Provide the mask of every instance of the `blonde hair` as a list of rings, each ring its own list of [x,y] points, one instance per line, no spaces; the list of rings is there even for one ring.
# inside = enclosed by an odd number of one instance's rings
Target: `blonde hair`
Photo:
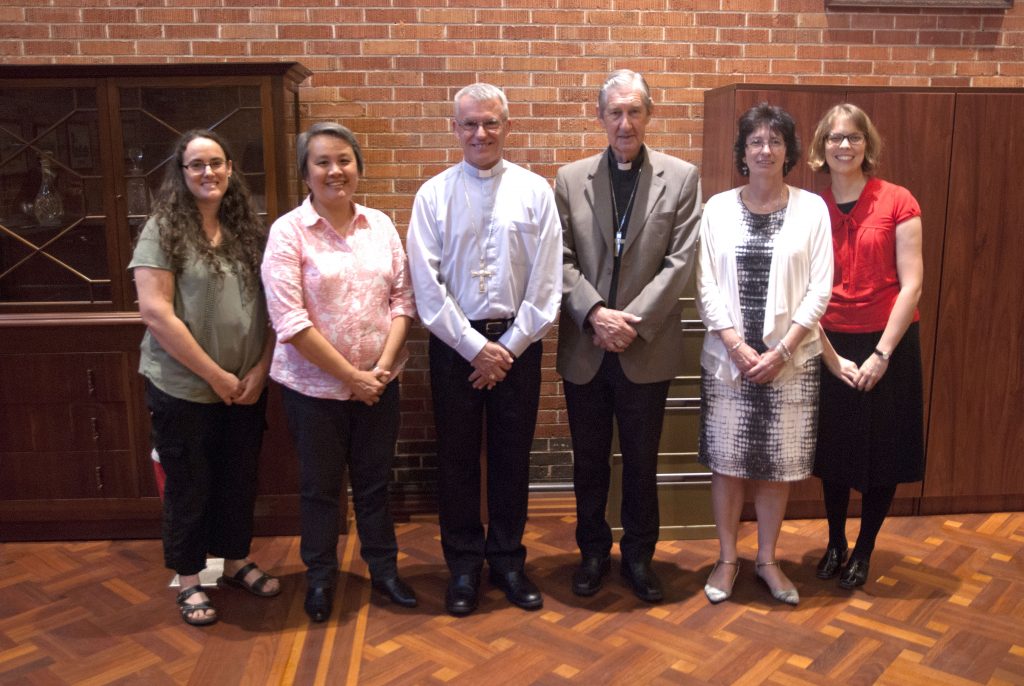
[[[808,153],[808,164],[813,171],[830,173],[825,154],[826,140],[836,119],[840,117],[847,117],[858,130],[864,134],[865,138],[864,158],[861,167],[865,174],[872,174],[878,166],[882,149],[882,139],[866,113],[856,105],[845,103],[831,108],[818,123]]]

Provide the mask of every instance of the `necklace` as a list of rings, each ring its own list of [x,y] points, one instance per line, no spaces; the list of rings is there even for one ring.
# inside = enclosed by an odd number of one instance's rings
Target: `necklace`
[[[609,175],[609,183],[613,206],[614,218],[614,222],[616,226],[615,241],[615,258],[621,257],[624,244],[624,233],[626,221],[630,214],[634,201],[642,170],[636,174],[630,196],[624,211],[621,215],[619,213],[614,185]]]
[[[478,224],[471,201],[464,167],[460,167],[460,172],[465,200],[473,229],[473,232],[479,255],[479,265],[477,270],[470,270],[471,277],[479,279],[478,292],[485,293],[487,289],[487,280],[495,274],[486,266],[486,253],[490,238],[492,221],[487,221],[487,230],[482,243],[480,236],[483,216]]]
[[[770,214],[784,207],[786,203],[787,188],[784,183],[778,197],[773,199],[769,199],[767,202],[759,203],[749,197],[743,192],[750,186],[748,186],[741,191],[741,197],[750,211],[757,214]]]

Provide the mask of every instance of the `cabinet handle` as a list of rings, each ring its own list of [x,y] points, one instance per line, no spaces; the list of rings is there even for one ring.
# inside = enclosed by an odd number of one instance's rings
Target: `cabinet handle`
[[[90,420],[93,435],[92,436],[94,442],[98,442],[100,438],[98,423],[98,419],[95,417],[91,417]]]
[[[94,370],[90,368],[86,370],[87,382],[87,386],[90,397],[95,397],[96,393],[95,378]]]
[[[103,479],[102,466],[95,466],[95,473],[96,485],[97,491],[102,491],[104,487]]]

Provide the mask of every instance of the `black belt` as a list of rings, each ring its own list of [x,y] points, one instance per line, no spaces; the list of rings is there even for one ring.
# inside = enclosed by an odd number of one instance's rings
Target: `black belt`
[[[471,327],[491,340],[496,340],[512,326],[514,319],[498,319],[470,320]]]

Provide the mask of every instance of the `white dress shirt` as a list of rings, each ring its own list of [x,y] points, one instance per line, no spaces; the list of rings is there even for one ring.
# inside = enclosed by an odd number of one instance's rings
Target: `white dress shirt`
[[[470,326],[470,320],[514,319],[513,325],[497,341],[516,356],[545,335],[555,321],[561,302],[561,231],[551,187],[545,179],[517,165],[503,160],[490,170],[480,170],[463,161],[425,182],[416,194],[407,239],[407,249],[418,314],[428,330],[471,362],[488,340]]]

